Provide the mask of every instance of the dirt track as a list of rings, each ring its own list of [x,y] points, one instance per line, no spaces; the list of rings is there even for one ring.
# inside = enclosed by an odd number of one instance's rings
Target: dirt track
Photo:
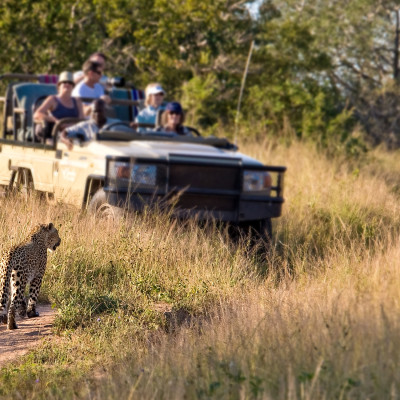
[[[18,330],[8,331],[6,325],[0,325],[0,367],[9,361],[13,361],[22,355],[26,353],[40,341],[51,334],[51,329],[54,319],[56,311],[49,305],[39,305],[37,309],[40,314],[39,318],[23,318],[17,318]]]

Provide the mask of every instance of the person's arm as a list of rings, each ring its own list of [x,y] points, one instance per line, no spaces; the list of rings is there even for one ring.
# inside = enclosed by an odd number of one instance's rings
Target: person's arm
[[[66,129],[64,129],[61,133],[60,137],[60,141],[66,145],[69,151],[71,151],[73,148],[73,143],[72,139],[68,137],[68,133]]]
[[[91,105],[92,104],[83,104],[83,113],[84,117],[89,117],[91,113],[92,108]]]
[[[35,121],[45,121],[57,123],[57,119],[49,113],[55,108],[56,101],[54,96],[50,96],[45,99],[45,100],[34,113],[33,117]]]
[[[78,118],[82,118],[81,119],[85,117],[83,104],[80,98],[75,98],[77,103],[78,113]]]

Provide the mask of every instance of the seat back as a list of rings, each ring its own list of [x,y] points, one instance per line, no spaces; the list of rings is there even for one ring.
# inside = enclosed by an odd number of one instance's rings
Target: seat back
[[[162,108],[157,111],[157,112],[155,124],[155,129],[160,128],[158,127],[162,126],[162,116],[165,110],[166,109]]]
[[[13,106],[24,110],[24,113],[16,113],[15,110],[13,114],[14,124],[14,133],[16,136],[16,131],[18,124],[23,131],[23,135],[24,137],[27,129],[31,130],[33,125],[33,114],[32,112],[33,106],[38,98],[45,96],[53,95],[57,94],[57,88],[55,84],[44,84],[27,82],[29,83],[21,83],[13,86]],[[21,116],[18,119],[17,115]],[[19,120],[19,123],[16,121]]]
[[[132,116],[132,111],[131,106],[127,105],[113,105],[114,113],[113,117],[122,121],[132,121],[133,117]],[[109,93],[110,99],[127,100],[132,100],[130,90],[125,89],[121,88],[112,87]]]

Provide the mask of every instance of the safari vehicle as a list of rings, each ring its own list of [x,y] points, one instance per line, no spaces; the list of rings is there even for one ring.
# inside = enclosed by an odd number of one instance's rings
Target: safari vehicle
[[[56,93],[56,85],[39,83],[36,76],[15,74],[7,74],[0,77],[9,81],[5,96],[0,101],[3,105],[3,127],[0,142],[0,184],[10,190],[16,186],[27,192],[35,190],[43,193],[49,199],[60,200],[94,212],[107,212],[111,209],[122,208],[138,211],[151,204],[172,204],[174,213],[181,217],[213,218],[235,224],[246,224],[261,232],[271,234],[271,218],[280,217],[283,200],[283,176],[286,168],[279,166],[266,166],[256,160],[238,152],[237,147],[225,139],[201,136],[193,128],[194,136],[183,136],[157,131],[137,132],[128,127],[133,118],[132,107],[141,105],[132,99],[128,88],[113,88],[109,90],[115,115],[122,121],[104,127],[99,133],[95,141],[76,143],[71,151],[58,139],[59,124],[69,121],[60,121],[53,129],[52,143],[38,143],[33,140],[34,122],[32,118],[35,108],[48,95]]]

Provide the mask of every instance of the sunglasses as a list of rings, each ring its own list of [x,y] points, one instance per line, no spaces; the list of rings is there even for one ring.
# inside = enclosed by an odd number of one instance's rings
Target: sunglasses
[[[156,93],[153,95],[158,96],[164,96],[164,93],[160,92],[161,93]]]
[[[95,70],[91,71],[98,75],[102,75],[102,71]]]
[[[176,111],[169,111],[168,114],[171,115],[181,115],[181,113]]]
[[[59,82],[59,84],[68,85],[72,85],[73,87],[74,83],[73,82],[67,81],[62,81],[64,82]]]

